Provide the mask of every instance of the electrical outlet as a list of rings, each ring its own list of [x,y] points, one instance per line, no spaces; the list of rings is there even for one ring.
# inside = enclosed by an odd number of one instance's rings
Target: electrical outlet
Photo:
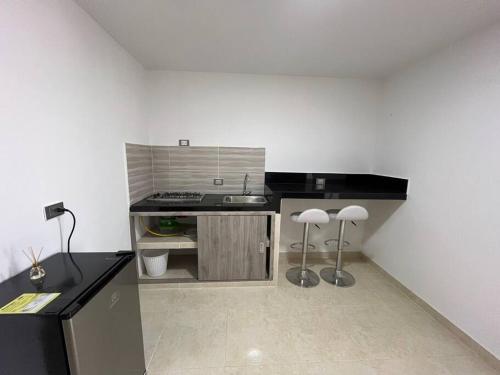
[[[60,202],[44,207],[46,221],[56,217],[61,215],[65,213],[64,212],[60,212],[56,209],[62,208],[63,210],[64,206],[63,202]]]
[[[190,141],[185,139],[181,139],[180,141],[179,139],[179,146],[190,146]]]
[[[220,186],[224,184],[223,180],[224,182],[224,179],[222,178],[215,178],[213,179],[213,183],[214,185],[218,185]]]

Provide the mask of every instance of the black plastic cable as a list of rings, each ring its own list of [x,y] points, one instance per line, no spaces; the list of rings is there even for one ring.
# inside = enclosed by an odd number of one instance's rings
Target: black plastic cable
[[[76,218],[72,211],[68,209],[64,208],[62,208],[58,209],[59,212],[63,211],[64,212],[69,212],[71,215],[73,219],[73,225],[70,234],[68,238],[67,245],[67,252],[70,253],[70,243],[76,224]]]
[[[77,270],[79,274],[80,279],[78,283],[78,284],[82,282],[83,280],[83,274],[80,268],[76,262],[73,258],[73,254],[69,253],[69,257],[71,261]]]

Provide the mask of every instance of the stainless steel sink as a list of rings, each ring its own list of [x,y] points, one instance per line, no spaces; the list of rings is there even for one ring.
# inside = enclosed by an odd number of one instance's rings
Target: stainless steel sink
[[[265,204],[269,201],[263,196],[255,196],[233,195],[223,196],[223,204],[243,204],[260,205]]]

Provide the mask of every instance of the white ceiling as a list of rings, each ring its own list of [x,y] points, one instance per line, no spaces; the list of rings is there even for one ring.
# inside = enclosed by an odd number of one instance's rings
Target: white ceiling
[[[500,19],[500,0],[75,0],[106,30],[141,63],[148,69],[157,69],[272,74],[365,77],[381,77],[420,57],[424,56]]]

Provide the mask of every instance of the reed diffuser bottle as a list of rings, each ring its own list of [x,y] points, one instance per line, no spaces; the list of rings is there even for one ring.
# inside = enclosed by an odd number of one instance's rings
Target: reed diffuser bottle
[[[43,249],[42,247],[36,257],[35,252],[31,246],[27,254],[23,249],[23,252],[30,261],[32,266],[29,271],[29,275],[31,282],[37,285],[42,284],[46,275],[46,272],[42,266],[39,261]]]

